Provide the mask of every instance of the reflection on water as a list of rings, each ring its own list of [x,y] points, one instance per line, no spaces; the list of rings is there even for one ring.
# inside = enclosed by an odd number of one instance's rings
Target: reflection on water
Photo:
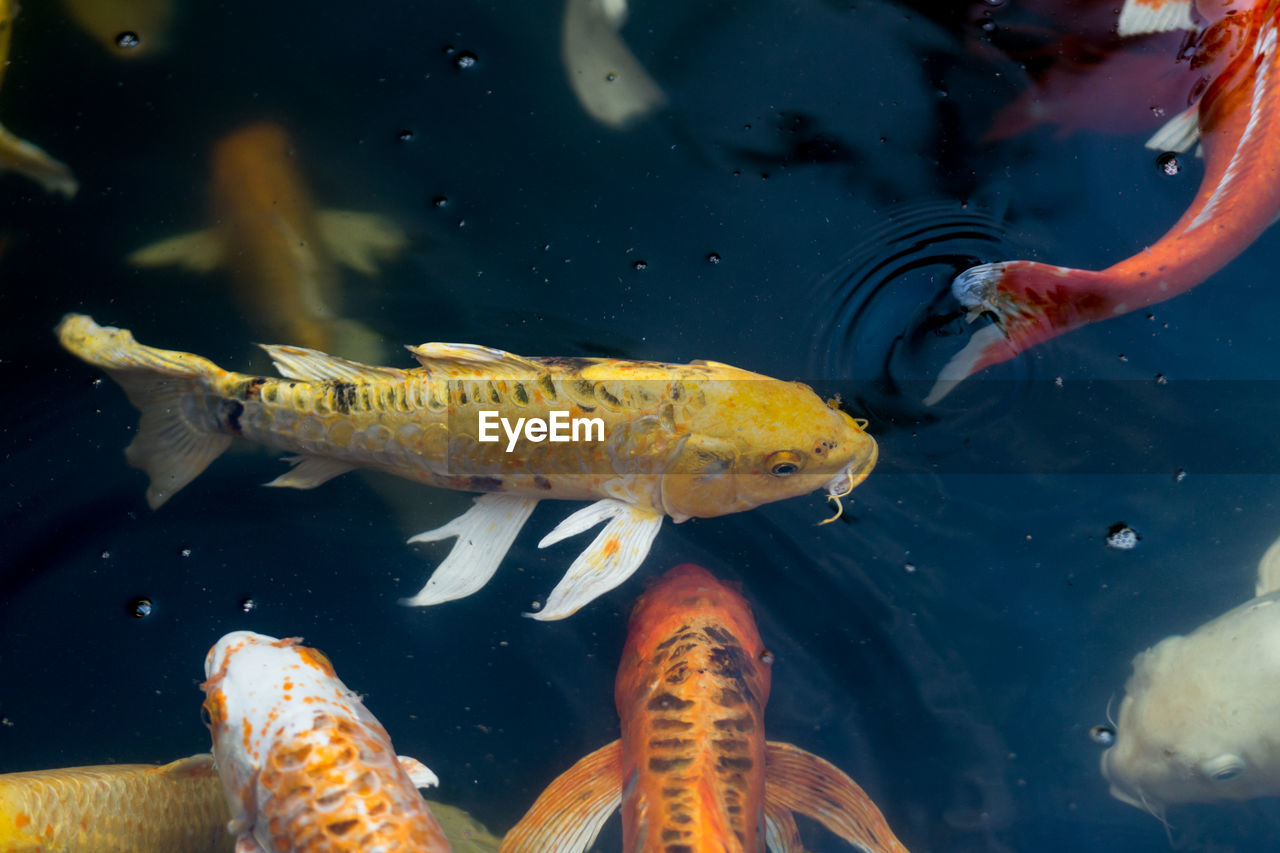
[[[774,659],[769,736],[822,755],[860,781],[909,850],[1168,850],[1170,836],[1155,818],[1109,796],[1091,729],[1107,722],[1139,652],[1240,605],[1276,529],[1274,290],[1275,240],[1266,233],[1208,287],[1059,338],[967,382],[933,408],[921,403],[938,368],[971,331],[948,287],[959,269],[1020,253],[1094,267],[1151,242],[1188,203],[1205,165],[1184,155],[1176,178],[1161,173],[1138,135],[1055,137],[1048,127],[983,143],[992,119],[1028,82],[980,17],[883,2],[658,6],[632,2],[617,34],[668,102],[617,131],[584,112],[561,67],[563,2],[514,7],[381,8],[179,3],[166,21],[168,49],[120,61],[51,4],[27,4],[16,22],[2,96],[4,124],[70,163],[82,188],[71,202],[12,175],[0,179],[4,319],[5,545],[0,563],[0,770],[171,760],[209,748],[198,714],[200,662],[214,639],[235,628],[303,638],[338,661],[405,754],[421,757],[442,778],[438,796],[497,830],[512,825],[560,770],[618,734],[611,693],[632,601],[644,581],[684,561],[741,584]],[[379,484],[347,475],[310,492],[258,489],[286,469],[270,455],[240,447],[156,513],[145,506],[145,477],[123,461],[136,415],[114,387],[58,349],[50,329],[71,310],[243,371],[259,327],[230,297],[231,277],[130,268],[129,251],[205,221],[209,150],[235,128],[266,120],[288,128],[315,198],[395,218],[410,244],[374,281],[343,272],[344,312],[373,328],[388,352],[429,341],[466,341],[533,355],[602,355],[681,362],[704,358],[811,385],[869,424],[882,460],[832,525],[820,492],[730,516],[667,526],[635,578],[558,624],[518,618],[550,589],[582,545],[516,538],[501,579],[466,599],[419,610],[398,606],[444,553],[401,541],[465,510],[466,497],[414,485],[389,512]],[[1187,849],[1263,850],[1280,818],[1266,799],[1169,807],[1170,835]],[[816,826],[800,827],[811,850],[844,849]],[[1117,522],[1141,533],[1132,550],[1107,547]],[[529,525],[549,531],[563,512],[541,505]],[[598,849],[621,845],[615,822]]]

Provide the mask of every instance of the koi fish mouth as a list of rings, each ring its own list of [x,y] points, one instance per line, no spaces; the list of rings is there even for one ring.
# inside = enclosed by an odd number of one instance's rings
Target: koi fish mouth
[[[871,452],[865,458],[853,460],[835,476],[824,485],[828,501],[833,501],[837,508],[836,514],[820,523],[825,524],[835,521],[843,515],[843,506],[841,499],[849,495],[869,474],[874,467],[878,457],[878,447],[873,442]]]

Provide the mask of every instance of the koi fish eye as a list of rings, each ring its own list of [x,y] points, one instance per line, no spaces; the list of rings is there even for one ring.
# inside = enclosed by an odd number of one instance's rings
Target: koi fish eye
[[[799,472],[803,466],[805,460],[803,455],[799,452],[790,450],[772,452],[765,460],[766,468],[772,476],[783,478],[793,475]]]
[[[1226,753],[1215,757],[1202,763],[1200,768],[1206,777],[1215,782],[1225,781],[1239,777],[1246,771],[1244,760],[1234,754]]]

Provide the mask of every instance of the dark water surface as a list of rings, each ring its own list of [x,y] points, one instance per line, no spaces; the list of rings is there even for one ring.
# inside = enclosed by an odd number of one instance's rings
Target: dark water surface
[[[1035,132],[992,146],[978,142],[993,112],[1024,84],[1016,65],[974,52],[968,23],[884,2],[635,3],[622,35],[667,94],[670,104],[623,132],[599,126],[578,107],[560,64],[560,3],[179,3],[170,52],[123,62],[76,31],[52,4],[28,3],[16,25],[0,120],[71,165],[83,187],[68,203],[13,175],[0,179],[4,487],[0,584],[0,771],[110,762],[164,761],[208,748],[197,686],[206,649],[229,629],[301,636],[324,651],[392,734],[399,752],[423,759],[443,780],[438,793],[501,832],[572,762],[618,734],[611,689],[631,603],[649,577],[690,560],[742,584],[775,659],[768,735],[823,755],[864,784],[911,851],[1168,850],[1170,841],[1156,819],[1109,797],[1089,731],[1121,693],[1132,656],[1168,634],[1185,632],[1252,596],[1255,563],[1280,530],[1275,276],[1280,250],[1273,231],[1192,294],[1067,335],[969,381],[932,410],[918,402],[967,331],[947,285],[968,264],[1035,254],[1065,264],[1101,268],[1157,238],[1190,201],[1202,169],[1192,157],[1175,179],[1161,175],[1140,137]],[[282,466],[259,450],[231,451],[158,513],[144,504],[145,477],[122,459],[137,418],[117,386],[58,349],[50,330],[67,310],[131,329],[143,343],[200,353],[229,368],[250,368],[255,331],[230,300],[226,275],[130,269],[123,256],[161,237],[205,226],[208,149],[231,129],[265,118],[290,130],[302,170],[322,205],[386,213],[410,231],[413,247],[374,281],[344,273],[349,311],[396,344],[464,340],[527,354],[721,361],[835,392],[870,419],[883,461],[832,526],[820,494],[664,529],[638,576],[563,622],[543,624],[519,616],[552,588],[584,541],[537,550],[537,539],[578,505],[544,501],[489,586],[468,599],[428,609],[403,608],[448,546],[406,546],[402,540],[461,511],[467,497],[411,486],[389,504],[384,481],[349,475],[310,492],[260,489]],[[1273,801],[1171,810],[1174,837],[1191,849],[1270,849],[1280,820]],[[1142,534],[1133,551],[1106,548],[1107,529],[1122,521]],[[813,824],[801,825],[810,850],[843,849]],[[141,620],[130,609],[143,596],[154,608]],[[618,849],[616,822],[597,847]]]

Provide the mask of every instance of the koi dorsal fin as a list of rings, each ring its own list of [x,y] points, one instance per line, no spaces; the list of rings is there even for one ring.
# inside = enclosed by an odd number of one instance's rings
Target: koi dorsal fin
[[[906,849],[893,833],[877,806],[857,783],[828,761],[788,743],[768,742],[766,746],[765,765],[766,778],[765,787],[766,814],[772,814],[780,808],[800,813],[814,819],[838,836],[866,853],[907,853]]]
[[[446,376],[466,378],[480,374],[486,378],[533,379],[546,373],[548,368],[536,361],[493,348],[470,344],[444,343],[425,343],[418,346],[406,347],[426,370]]]
[[[265,345],[260,345],[272,360],[278,372],[285,378],[303,381],[317,381],[336,380],[352,382],[365,382],[404,378],[405,371],[394,368],[370,366],[306,348],[293,346]]]

